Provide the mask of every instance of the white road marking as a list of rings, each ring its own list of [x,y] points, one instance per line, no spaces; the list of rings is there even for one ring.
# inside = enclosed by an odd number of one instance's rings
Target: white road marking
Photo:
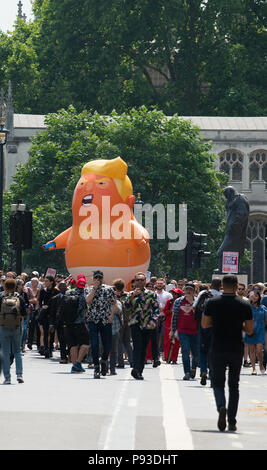
[[[169,366],[164,367],[160,366],[160,376],[162,393],[163,411],[163,425],[165,429],[166,443],[166,450],[193,450],[193,443],[191,433],[187,424],[182,401],[179,391],[179,387],[175,379],[173,368]]]
[[[98,448],[102,450],[134,450],[136,417],[136,410],[137,398],[129,398],[128,387],[130,382],[130,374],[131,370],[129,369],[124,382],[121,386],[116,405],[112,415],[112,419],[107,428],[101,436],[98,443]],[[131,383],[131,385],[142,385],[139,383]],[[135,401],[135,407],[134,404],[134,399]]]
[[[127,407],[135,407],[137,406],[137,402],[136,398],[130,398],[128,401],[127,405],[129,406]]]
[[[233,442],[232,445],[232,447],[242,449],[244,448],[243,444],[240,442]]]

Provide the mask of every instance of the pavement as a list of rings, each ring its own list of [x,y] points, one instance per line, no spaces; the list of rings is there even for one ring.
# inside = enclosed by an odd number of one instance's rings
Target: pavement
[[[219,432],[217,428],[217,413],[212,390],[208,383],[205,387],[200,384],[199,369],[194,380],[183,381],[183,369],[180,355],[176,366],[162,363],[158,369],[146,364],[143,381],[137,381],[130,376],[131,369],[127,364],[124,369],[117,369],[117,375],[103,377],[99,380],[93,379],[93,369],[88,369],[85,363],[86,372],[81,374],[70,374],[71,364],[59,364],[59,354],[56,350],[52,359],[46,359],[39,355],[34,346],[33,351],[27,351],[23,357],[24,377],[25,383],[19,385],[16,380],[14,363],[12,367],[12,385],[2,385],[3,375],[1,376],[0,395],[0,450],[93,450],[97,451],[126,450],[152,450],[156,451],[187,450],[267,450],[267,375],[251,376],[251,369],[242,367],[240,385],[240,399],[237,420],[237,432]]]

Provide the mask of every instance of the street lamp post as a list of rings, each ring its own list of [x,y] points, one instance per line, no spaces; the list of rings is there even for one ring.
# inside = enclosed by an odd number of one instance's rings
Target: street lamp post
[[[2,266],[3,246],[3,232],[2,228],[3,210],[3,199],[4,179],[4,159],[3,148],[7,141],[7,135],[9,131],[4,127],[5,122],[5,118],[4,117],[0,117],[0,269],[2,269],[3,265]]]
[[[11,204],[11,210],[13,214],[11,217],[13,218],[13,224],[12,240],[10,240],[13,244],[15,249],[16,257],[16,273],[19,274],[22,272],[22,253],[23,245],[24,239],[23,241],[24,227],[24,218],[26,207],[26,205],[22,203],[23,202],[19,200],[17,204]]]

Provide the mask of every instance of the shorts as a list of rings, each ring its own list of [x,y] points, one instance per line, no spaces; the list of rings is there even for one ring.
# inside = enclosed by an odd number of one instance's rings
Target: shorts
[[[78,324],[71,326],[64,326],[64,334],[66,343],[69,349],[70,349],[75,346],[88,345],[89,345],[90,341],[89,336],[89,332],[85,324],[81,323],[82,324]]]

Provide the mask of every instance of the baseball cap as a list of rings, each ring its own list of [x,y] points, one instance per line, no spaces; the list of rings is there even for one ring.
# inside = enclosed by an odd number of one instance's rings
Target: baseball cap
[[[99,277],[98,276],[103,278],[103,272],[99,270],[95,271],[93,273],[93,278]]]
[[[193,283],[186,283],[185,286],[185,288],[193,288],[191,289],[195,290],[195,287]]]
[[[37,271],[32,271],[32,273],[34,276],[39,278],[39,272]]]
[[[78,288],[85,288],[86,284],[86,281],[85,280],[81,278],[82,279],[77,280],[76,284]]]
[[[182,295],[183,293],[183,291],[182,290],[178,288],[173,288],[175,289],[171,289],[170,292],[172,292]]]

